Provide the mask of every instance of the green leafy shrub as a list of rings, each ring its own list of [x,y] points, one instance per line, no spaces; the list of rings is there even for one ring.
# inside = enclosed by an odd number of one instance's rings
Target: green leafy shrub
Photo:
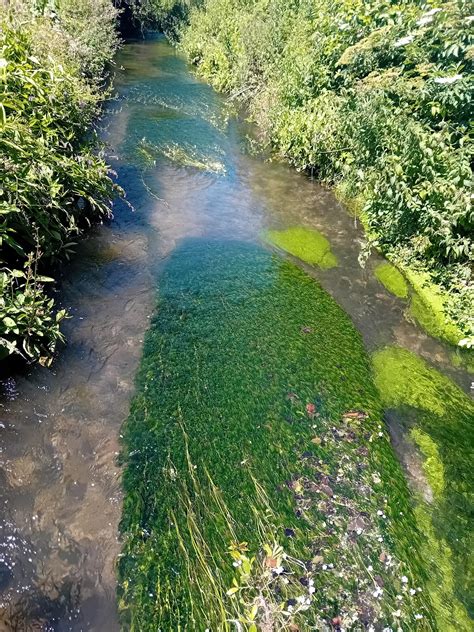
[[[2,185],[0,193],[0,230],[2,289],[0,301],[1,345],[4,354],[19,353],[26,357],[49,363],[57,340],[61,339],[59,324],[64,316],[63,310],[54,316],[54,301],[44,293],[44,281],[39,275],[70,254],[77,239],[89,225],[110,215],[111,200],[115,190],[108,168],[97,149],[97,140],[90,130],[92,122],[99,112],[106,61],[112,57],[117,41],[114,28],[115,10],[104,0],[100,2],[60,0],[53,6],[30,6],[35,3],[14,3],[2,21],[0,65],[2,103],[0,110],[0,170]]]

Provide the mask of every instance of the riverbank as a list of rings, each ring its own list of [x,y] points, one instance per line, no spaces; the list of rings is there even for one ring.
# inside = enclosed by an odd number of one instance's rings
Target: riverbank
[[[47,365],[51,363],[57,343],[64,339],[59,327],[67,315],[67,309],[55,304],[53,292],[58,263],[70,257],[78,239],[93,224],[110,217],[113,197],[120,191],[111,179],[112,175],[99,150],[99,143],[92,127],[107,92],[105,77],[118,45],[116,28],[117,12],[108,0],[64,0],[58,3],[32,3],[15,0],[6,7],[1,19],[1,48],[0,72],[3,80],[2,105],[0,109],[1,140],[2,222],[0,229],[1,248],[0,359],[13,356]]]
[[[298,169],[305,170],[331,184],[356,211],[366,229],[366,241],[360,257],[364,259],[370,248],[377,248],[412,279],[419,298],[413,316],[430,333],[455,345],[470,346],[474,341],[474,289],[471,273],[474,229],[470,207],[470,142],[467,135],[471,107],[472,75],[469,71],[469,25],[471,18],[466,5],[444,2],[431,9],[410,1],[401,8],[382,1],[373,6],[361,3],[348,7],[343,3],[320,3],[316,12],[311,2],[288,3],[283,1],[241,3],[216,0],[197,5],[186,2],[157,3],[160,8],[157,15],[179,40],[180,45],[201,76],[245,106],[261,131],[261,141]]]

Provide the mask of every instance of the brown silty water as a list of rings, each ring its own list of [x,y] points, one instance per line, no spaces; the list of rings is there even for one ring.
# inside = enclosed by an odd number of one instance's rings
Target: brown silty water
[[[284,229],[295,225],[316,229],[328,237],[339,266],[325,271],[296,261],[318,280],[347,311],[362,334],[369,351],[394,343],[416,352],[468,391],[472,380],[467,372],[452,365],[452,349],[427,335],[405,317],[405,304],[385,291],[372,273],[381,258],[372,256],[363,270],[358,262],[363,233],[329,189],[281,164],[269,163],[246,152],[246,124],[229,116],[225,101],[195,77],[178,53],[162,38],[127,44],[117,58],[116,97],[109,105],[103,124],[111,161],[135,211],[122,203],[116,205],[114,221],[99,227],[80,246],[72,263],[64,269],[58,301],[71,309],[71,317],[64,328],[68,341],[51,370],[38,367],[5,382],[0,414],[1,517],[0,528],[0,620],[4,630],[89,630],[106,632],[118,629],[115,595],[115,560],[119,553],[118,526],[121,508],[120,473],[116,458],[120,449],[120,427],[127,414],[144,334],[153,310],[155,283],[160,264],[184,237],[199,236],[259,240],[266,229]],[[415,479],[421,476],[416,459],[407,452],[405,462]],[[393,434],[400,452],[406,449],[402,434]]]

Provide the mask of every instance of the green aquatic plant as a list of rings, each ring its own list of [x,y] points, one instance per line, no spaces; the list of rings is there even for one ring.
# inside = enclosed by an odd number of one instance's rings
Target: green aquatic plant
[[[424,554],[429,568],[434,569],[430,589],[437,614],[438,628],[443,629],[468,631],[472,628],[473,604],[474,564],[471,517],[473,508],[472,493],[474,482],[472,463],[474,456],[474,442],[472,434],[472,423],[474,419],[474,404],[467,395],[448,378],[437,371],[420,358],[406,349],[391,347],[376,352],[373,356],[375,382],[386,408],[398,409],[400,416],[410,420],[410,435],[420,449],[423,469],[435,497],[430,505],[418,498],[417,516],[420,528],[428,539]],[[451,613],[458,612],[456,621],[447,623]],[[452,604],[451,610],[446,604]]]
[[[444,340],[454,345],[458,345],[463,336],[462,331],[454,324],[447,319],[446,314],[446,300],[436,287],[429,280],[428,275],[410,270],[406,270],[407,277],[414,290],[410,303],[409,313],[420,325],[426,332],[434,337]]]
[[[270,230],[265,233],[265,239],[272,244],[307,263],[326,269],[335,267],[338,263],[336,256],[332,253],[330,243],[320,232],[316,230],[298,226],[289,228],[285,230]]]
[[[400,298],[407,298],[408,294],[408,285],[402,273],[393,265],[388,262],[384,262],[377,265],[374,271],[376,277],[390,293]]]
[[[160,277],[158,307],[147,336],[130,417],[123,427],[124,499],[122,523],[123,547],[119,562],[119,601],[124,629],[143,632],[160,629],[233,630],[237,619],[244,630],[264,627],[267,615],[302,629],[357,626],[364,621],[378,625],[418,625],[420,630],[433,630],[428,596],[425,590],[423,565],[417,554],[419,535],[412,515],[406,483],[381,421],[381,409],[363,344],[350,320],[319,284],[295,265],[253,244],[229,241],[187,239],[170,256]],[[279,554],[269,556],[267,547],[281,546],[288,560]],[[241,556],[229,563],[229,541]],[[296,574],[297,559],[305,565]],[[246,542],[245,551],[234,547]]]
[[[434,496],[438,499],[442,497],[445,488],[444,473],[444,468],[438,447],[428,434],[424,432],[419,428],[415,427],[410,432],[410,437],[416,444],[423,456],[423,469]]]
[[[179,165],[225,176],[226,168],[224,163],[207,156],[200,152],[196,146],[188,146],[175,143],[166,143],[162,145],[157,145],[152,143],[146,139],[142,139],[138,146],[137,151],[145,166],[148,167],[155,165],[158,157],[164,156],[173,162]]]

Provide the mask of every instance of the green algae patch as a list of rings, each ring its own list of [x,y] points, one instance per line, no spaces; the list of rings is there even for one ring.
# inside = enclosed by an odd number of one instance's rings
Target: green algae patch
[[[436,610],[439,629],[471,631],[473,622],[461,624],[469,614],[472,620],[474,612],[474,563],[472,525],[474,478],[472,468],[474,445],[472,426],[474,419],[474,405],[470,398],[450,380],[408,350],[390,347],[374,353],[373,360],[376,384],[386,407],[400,410],[404,417],[411,420],[410,435],[417,445],[423,457],[423,469],[434,494],[434,502],[428,505],[419,497],[418,525],[428,538],[425,557],[429,568],[443,568],[449,565],[449,572],[442,571],[444,579],[438,581],[440,570],[436,572],[430,582],[430,593]],[[459,612],[459,619],[448,624],[450,608],[445,604],[452,604],[451,612]]]
[[[428,274],[407,269],[404,271],[413,289],[413,293],[411,299],[409,313],[428,334],[434,337],[445,341],[454,345],[458,345],[459,341],[464,337],[462,332],[448,317],[446,311],[446,300],[437,286],[429,281]]]
[[[441,498],[445,488],[444,473],[444,468],[438,447],[428,434],[415,427],[410,431],[410,436],[416,444],[423,456],[423,468],[425,475],[434,495],[437,499]]]
[[[375,276],[390,293],[399,298],[407,298],[408,294],[408,285],[402,273],[394,266],[388,262],[378,264],[374,271]]]
[[[427,591],[423,589],[425,576],[418,550],[420,543],[405,480],[381,421],[381,406],[361,338],[346,315],[318,283],[293,264],[255,245],[238,242],[188,239],[172,253],[160,277],[158,308],[147,336],[130,416],[123,429],[124,499],[122,523],[123,549],[119,561],[119,605],[124,629],[143,632],[161,630],[235,630],[237,620],[243,630],[263,629],[269,616],[274,629],[329,629],[336,617],[345,628],[402,625],[407,629],[433,630]]]
[[[336,267],[338,263],[336,256],[332,253],[329,241],[318,231],[302,227],[293,227],[285,230],[270,230],[266,232],[265,236],[268,241],[282,250],[300,259],[305,262],[319,267],[325,269]]]

